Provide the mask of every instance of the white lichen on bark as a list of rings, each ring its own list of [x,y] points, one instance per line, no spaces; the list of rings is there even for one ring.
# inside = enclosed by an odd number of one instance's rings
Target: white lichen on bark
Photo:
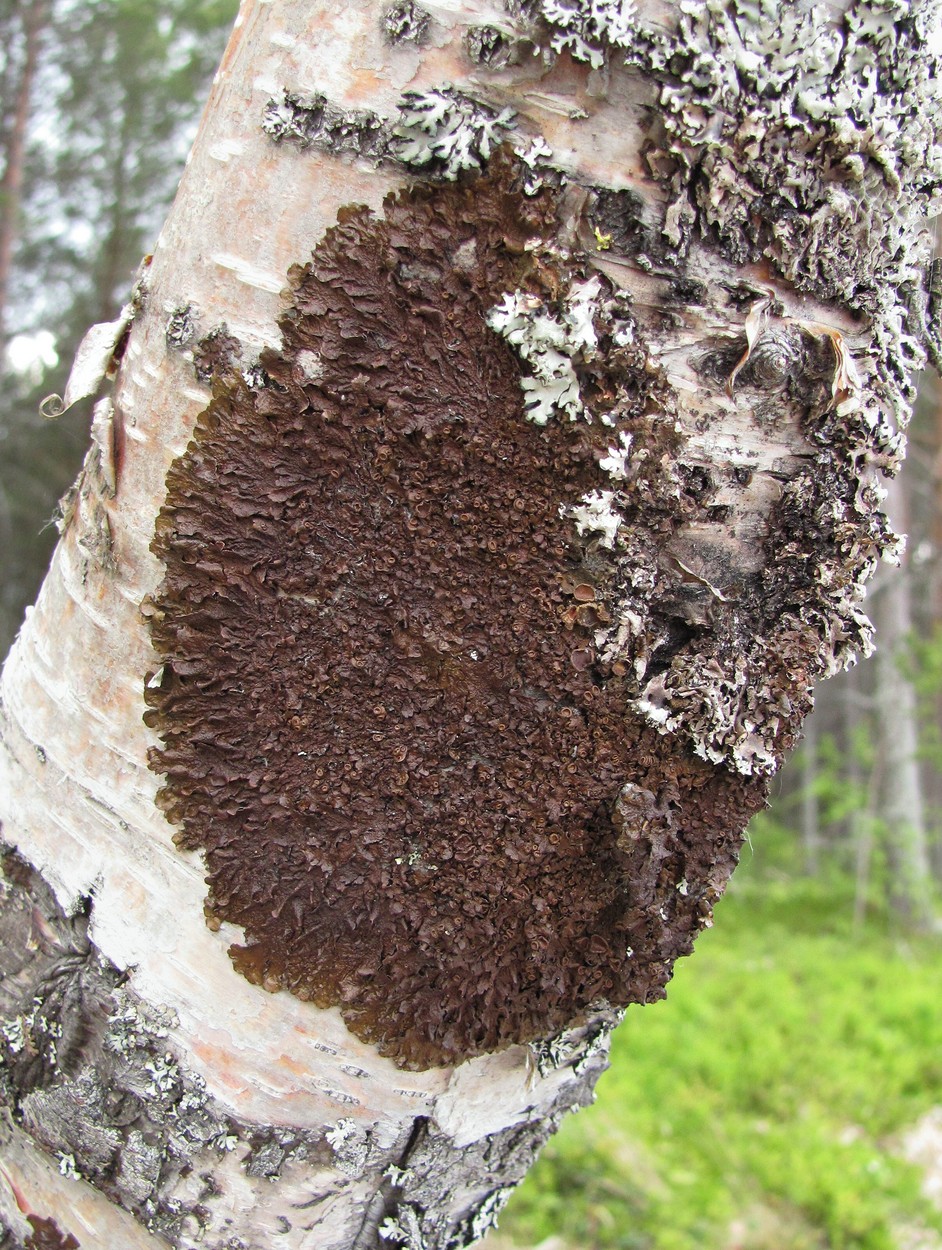
[[[567,51],[577,60],[584,61],[597,69],[605,64],[607,50],[630,46],[631,38],[638,16],[636,5],[630,0],[587,0],[583,3],[574,3],[570,0],[543,0],[538,11],[551,28],[549,47],[556,53]]]
[[[400,119],[393,130],[394,152],[406,167],[414,172],[431,171],[448,180],[454,180],[464,171],[481,171],[502,139],[508,135],[514,112],[508,109],[497,111],[447,87],[425,92],[408,92],[403,96]]]
[[[822,639],[814,660],[791,658],[806,671],[805,706],[811,679],[832,674],[872,650],[872,630],[860,604],[879,557],[894,559],[898,544],[883,520],[875,473],[896,471],[913,394],[912,373],[925,362],[929,251],[924,217],[938,211],[942,164],[938,127],[938,81],[930,35],[939,7],[891,0],[842,6],[682,2],[675,30],[645,23],[625,8],[559,5],[548,0],[526,10],[536,18],[534,38],[547,52],[564,50],[593,66],[622,61],[656,81],[661,133],[644,156],[649,170],[668,197],[656,210],[663,261],[716,279],[718,260],[703,257],[701,240],[708,238],[731,265],[769,265],[744,324],[745,352],[731,365],[726,384],[731,397],[739,370],[748,363],[751,389],[782,392],[765,468],[780,478],[782,506],[812,508],[815,472],[802,473],[796,455],[860,485],[833,505],[842,536],[831,550],[807,553],[819,566],[820,600],[782,621],[782,636],[812,628]],[[780,663],[780,640],[744,637],[724,655],[687,650],[642,685],[635,706],[663,731],[687,734],[700,755],[746,773],[774,771],[780,760],[779,733],[791,710],[791,671]],[[649,592],[663,573],[624,531],[618,556],[627,593],[611,606],[620,626],[610,647],[641,677],[658,645]],[[674,538],[673,564],[711,593],[717,612],[726,601],[719,564],[747,572],[759,557],[745,549],[734,519]],[[716,442],[704,437],[704,406],[733,427],[741,422],[717,395],[707,400],[702,375],[678,387],[677,423],[688,452],[701,463],[718,463]],[[815,413],[788,412],[787,384],[802,374],[803,339],[830,343],[833,354],[832,404],[819,402]],[[675,387],[683,368],[677,332],[663,333],[646,323],[652,367],[663,366]],[[755,531],[761,519],[743,496],[729,504],[743,529]],[[624,460],[608,458],[621,475],[623,505],[630,484]],[[598,265],[630,289],[634,284],[600,255]],[[612,526],[602,526],[602,546],[614,547]],[[790,456],[794,468],[783,475],[775,465]],[[505,315],[503,332],[523,333]],[[763,472],[762,458],[740,467]],[[706,343],[710,322],[703,316],[700,328]],[[568,393],[567,404],[578,412],[579,400]]]
[[[525,292],[510,293],[487,315],[488,324],[508,341],[531,370],[521,381],[525,396],[524,410],[528,419],[542,426],[557,412],[572,421],[588,413],[579,393],[579,383],[572,362],[576,356],[589,361],[597,351],[598,341],[594,327],[599,284],[596,279],[571,284],[557,316],[538,298]]]

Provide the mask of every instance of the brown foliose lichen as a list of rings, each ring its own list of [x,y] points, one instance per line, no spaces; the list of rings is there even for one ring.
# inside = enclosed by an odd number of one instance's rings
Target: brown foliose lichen
[[[147,683],[148,721],[161,736],[151,764],[167,778],[160,800],[184,847],[203,850],[208,871],[207,919],[241,925],[247,938],[230,952],[240,972],[268,989],[285,988],[324,1007],[338,1005],[351,1029],[405,1066],[427,1067],[556,1033],[597,1005],[648,1001],[661,995],[675,957],[688,951],[735,862],[743,826],[765,797],[765,782],[716,768],[629,712],[625,670],[605,661],[596,643],[614,570],[591,503],[611,480],[600,464],[632,429],[656,447],[671,445],[669,403],[604,279],[553,247],[559,194],[548,187],[526,194],[527,168],[501,152],[474,181],[412,188],[386,200],[383,215],[346,208],[305,266],[293,269],[280,350],[262,354],[265,384],[253,388],[237,373],[218,379],[187,452],[173,465],[153,547],[167,571],[149,614],[163,672]],[[537,351],[540,331],[525,318],[537,306],[569,336],[566,360],[595,419],[526,420],[511,311],[501,336],[488,322],[514,292]],[[545,363],[533,356],[528,367],[536,386]]]
[[[213,377],[236,367],[242,356],[242,346],[239,340],[229,332],[228,326],[224,323],[215,327],[197,342],[193,350],[193,364],[198,381],[209,383]]]
[[[80,1250],[80,1243],[73,1235],[64,1233],[59,1227],[53,1218],[29,1214],[27,1218],[31,1231],[25,1242],[25,1250]]]

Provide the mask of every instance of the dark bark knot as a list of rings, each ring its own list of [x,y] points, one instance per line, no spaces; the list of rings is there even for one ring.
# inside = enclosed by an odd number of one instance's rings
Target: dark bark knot
[[[230,949],[235,964],[251,981],[341,1010],[351,1030],[406,1066],[426,1067],[551,1034],[603,1000],[618,1005],[661,996],[674,957],[687,950],[734,863],[741,827],[762,798],[762,785],[710,766],[629,715],[620,679],[591,663],[594,622],[583,601],[606,568],[559,507],[607,483],[600,467],[613,432],[596,422],[555,420],[542,429],[524,418],[519,359],[485,320],[507,291],[551,289],[554,275],[532,246],[556,232],[556,193],[522,194],[519,166],[501,155],[487,174],[464,185],[410,190],[388,200],[381,218],[360,207],[344,210],[307,265],[291,271],[292,300],[280,323],[284,344],[259,362],[269,382],[254,390],[233,370],[218,380],[189,447],[172,468],[153,546],[167,572],[149,616],[163,671],[147,684],[148,721],[161,735],[151,765],[167,778],[160,800],[184,847],[202,849],[208,870],[207,918],[243,925],[246,944]],[[624,384],[597,366],[598,393]]]

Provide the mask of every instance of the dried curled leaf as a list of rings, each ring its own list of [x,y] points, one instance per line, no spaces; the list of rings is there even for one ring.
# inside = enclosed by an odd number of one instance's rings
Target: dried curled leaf
[[[763,334],[768,323],[770,312],[774,303],[774,295],[770,293],[762,299],[754,303],[746,317],[744,328],[747,344],[745,351],[737,362],[727,382],[726,390],[728,395],[732,397],[735,381],[738,375],[748,362],[757,343]]]

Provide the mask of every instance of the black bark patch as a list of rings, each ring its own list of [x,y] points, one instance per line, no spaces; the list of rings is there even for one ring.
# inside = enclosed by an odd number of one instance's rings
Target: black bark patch
[[[588,213],[590,225],[618,252],[631,256],[637,256],[639,252],[657,251],[658,243],[656,232],[644,224],[644,202],[638,194],[630,190],[613,190],[606,188],[593,188],[594,198]]]
[[[168,1040],[171,1017],[148,1007],[124,984],[126,978],[100,954],[88,937],[90,905],[67,917],[40,875],[12,849],[0,846],[0,1109],[0,1159],[13,1124],[61,1166],[66,1160],[78,1175],[157,1234],[174,1242],[182,1221],[198,1209],[179,1200],[181,1180],[191,1172],[197,1156],[249,1138],[249,1130],[228,1117],[170,1051]],[[288,1147],[293,1158],[324,1158],[330,1148],[313,1134],[300,1132]],[[39,1239],[54,1231],[40,1226],[33,1245],[58,1247],[58,1242]],[[253,1125],[255,1137],[266,1131]]]
[[[706,286],[702,281],[683,276],[674,279],[670,284],[669,291],[669,298],[676,303],[686,306],[690,305],[701,306],[705,304],[708,298],[708,291]]]
[[[242,925],[246,944],[230,949],[237,968],[253,982],[341,1010],[351,1030],[406,1066],[429,1067],[557,1032],[600,1002],[644,1002],[661,996],[675,957],[687,951],[736,860],[742,826],[764,799],[764,783],[715,769],[629,715],[620,678],[601,679],[592,661],[592,625],[567,620],[570,587],[592,582],[591,559],[559,507],[608,481],[598,464],[613,434],[599,423],[554,421],[542,429],[524,419],[518,360],[484,319],[506,292],[554,280],[531,246],[556,230],[556,193],[522,194],[519,165],[500,155],[486,174],[466,185],[416,188],[387,199],[382,218],[363,208],[345,208],[306,266],[291,271],[292,302],[280,323],[284,346],[261,357],[271,384],[253,392],[240,377],[219,381],[187,451],[172,467],[152,549],[167,568],[149,619],[164,678],[147,686],[148,721],[163,741],[150,762],[167,779],[160,800],[184,847],[203,850],[208,870],[207,919]],[[617,805],[626,783],[650,794],[659,819],[631,823]]]

